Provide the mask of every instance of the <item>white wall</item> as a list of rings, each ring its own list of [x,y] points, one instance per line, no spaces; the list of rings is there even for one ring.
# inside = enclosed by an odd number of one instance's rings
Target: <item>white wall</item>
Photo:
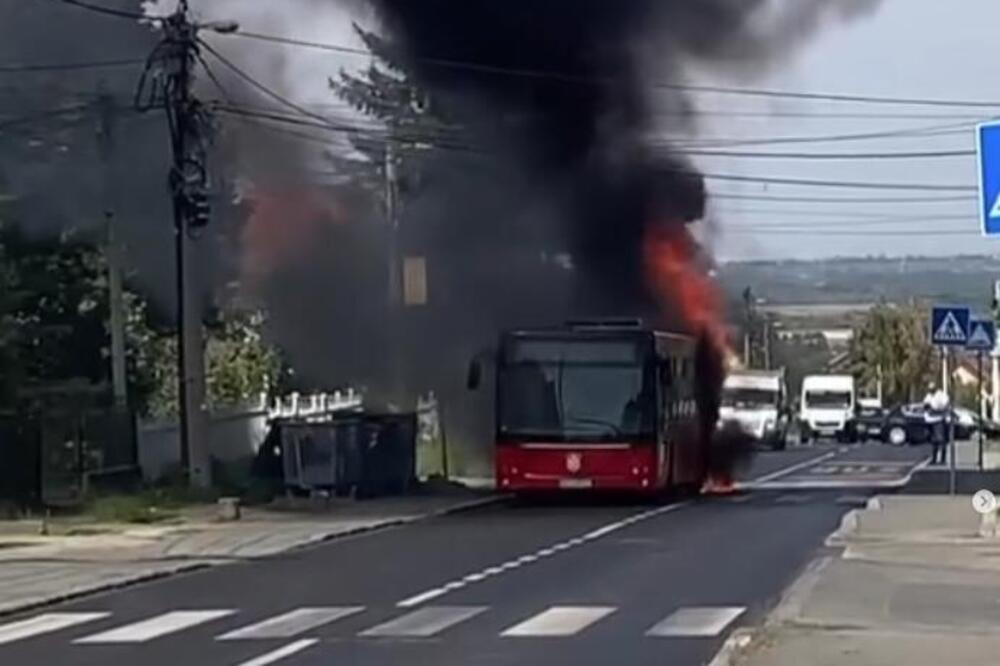
[[[266,437],[269,411],[256,409],[228,412],[209,415],[208,430],[210,456],[222,462],[231,462],[253,458]],[[179,467],[180,461],[179,427],[175,420],[167,421],[141,421],[138,430],[138,457],[144,480],[155,481]]]

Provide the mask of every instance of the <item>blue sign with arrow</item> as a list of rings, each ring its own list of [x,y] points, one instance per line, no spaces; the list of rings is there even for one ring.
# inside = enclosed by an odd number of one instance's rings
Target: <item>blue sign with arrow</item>
[[[980,214],[984,236],[1000,236],[1000,122],[992,122],[980,125],[977,130],[977,140],[980,186]]]
[[[931,340],[933,345],[948,346],[965,346],[969,338],[971,314],[969,307],[936,306],[932,309],[931,326]]]
[[[969,350],[978,351],[991,351],[995,348],[996,342],[996,325],[992,320],[982,319],[975,319],[970,322],[970,328],[966,346]]]

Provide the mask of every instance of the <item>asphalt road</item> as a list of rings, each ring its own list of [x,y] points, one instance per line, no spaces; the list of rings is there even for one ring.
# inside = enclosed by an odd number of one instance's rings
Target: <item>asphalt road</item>
[[[148,666],[357,664],[433,664],[442,666],[555,664],[707,664],[734,627],[758,624],[848,509],[902,478],[925,456],[924,450],[874,446],[822,447],[761,454],[744,476],[745,489],[735,495],[656,505],[578,503],[532,506],[507,503],[338,541],[277,557],[201,571],[64,604],[0,622],[0,664],[142,664]]]

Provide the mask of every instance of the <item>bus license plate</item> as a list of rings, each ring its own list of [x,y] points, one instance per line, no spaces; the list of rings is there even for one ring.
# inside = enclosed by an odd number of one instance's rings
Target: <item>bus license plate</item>
[[[593,481],[590,479],[562,479],[559,483],[560,488],[567,489],[587,489],[593,487]]]

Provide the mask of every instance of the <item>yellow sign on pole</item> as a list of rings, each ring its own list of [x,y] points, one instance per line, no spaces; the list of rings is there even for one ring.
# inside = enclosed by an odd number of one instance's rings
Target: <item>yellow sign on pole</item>
[[[423,306],[427,304],[428,298],[426,263],[426,257],[405,257],[404,262],[404,302],[406,306]]]

